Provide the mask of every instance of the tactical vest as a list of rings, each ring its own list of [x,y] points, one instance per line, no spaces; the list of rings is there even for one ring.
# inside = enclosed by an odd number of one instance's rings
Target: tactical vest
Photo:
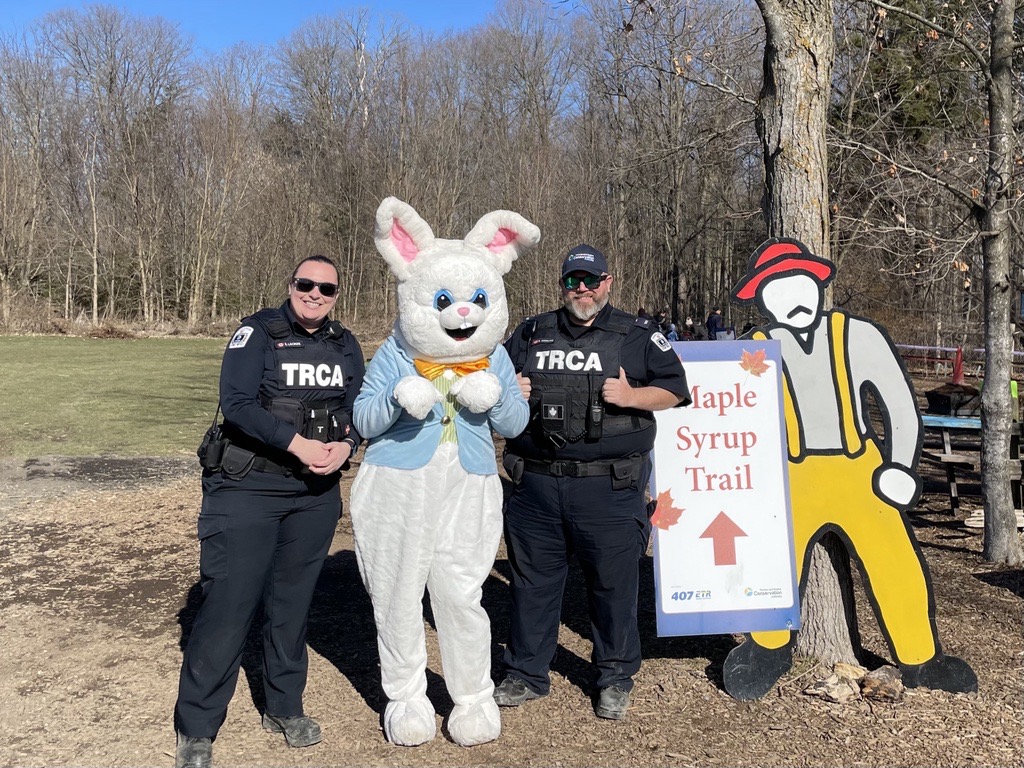
[[[608,377],[618,378],[623,344],[629,332],[640,321],[624,312],[614,309],[605,327],[595,327],[577,339],[566,338],[558,330],[556,313],[546,313],[537,317],[535,322],[524,331],[530,335],[523,375],[531,380],[531,426],[535,439],[546,438],[557,448],[583,439],[590,441],[637,432],[653,425],[653,414],[645,411],[625,410],[604,403],[600,396],[603,384]]]
[[[341,410],[349,372],[344,340],[345,330],[338,321],[329,321],[323,339],[314,339],[297,333],[280,308],[266,308],[242,320],[243,324],[259,324],[271,338],[270,360],[260,387],[260,403],[278,419],[292,423],[306,437],[327,442],[338,439],[345,434],[349,419]],[[324,397],[323,390],[330,390],[330,397]],[[312,390],[317,392],[315,400],[310,394]]]

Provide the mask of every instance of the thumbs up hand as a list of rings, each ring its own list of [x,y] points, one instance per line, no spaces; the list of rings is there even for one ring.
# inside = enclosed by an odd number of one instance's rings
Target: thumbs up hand
[[[604,381],[602,388],[602,397],[605,402],[623,408],[634,407],[634,397],[635,393],[634,389],[628,382],[624,369],[620,366],[618,378],[609,378]]]

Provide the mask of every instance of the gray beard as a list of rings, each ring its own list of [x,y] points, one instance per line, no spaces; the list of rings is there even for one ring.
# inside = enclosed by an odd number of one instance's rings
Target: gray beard
[[[587,322],[597,315],[608,304],[610,297],[610,293],[602,299],[593,303],[587,310],[579,310],[574,304],[572,300],[572,296],[567,296],[564,301],[564,306],[568,313],[582,322]]]

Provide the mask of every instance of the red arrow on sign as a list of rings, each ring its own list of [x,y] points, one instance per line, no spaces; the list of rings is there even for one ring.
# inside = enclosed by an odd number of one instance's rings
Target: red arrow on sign
[[[705,531],[699,537],[703,539],[708,538],[713,539],[714,559],[714,565],[736,565],[735,537],[747,537],[745,532],[737,526],[733,520],[723,512],[719,513]]]

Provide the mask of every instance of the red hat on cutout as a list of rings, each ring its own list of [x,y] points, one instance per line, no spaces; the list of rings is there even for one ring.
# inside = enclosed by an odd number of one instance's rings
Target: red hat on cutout
[[[773,238],[763,243],[751,256],[746,275],[734,290],[733,296],[739,301],[749,301],[755,297],[758,289],[764,281],[773,277],[799,273],[809,274],[817,279],[823,285],[829,282],[835,271],[834,264],[830,261],[814,255],[799,240],[784,238]]]

